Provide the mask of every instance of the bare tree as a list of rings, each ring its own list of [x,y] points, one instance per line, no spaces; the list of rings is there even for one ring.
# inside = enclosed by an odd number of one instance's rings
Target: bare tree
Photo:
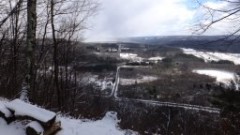
[[[12,74],[12,87],[13,85],[11,92],[13,93],[17,90],[18,74],[18,52],[20,36],[20,25],[22,24],[19,24],[20,20],[20,13],[22,5],[22,3],[23,2],[19,1],[19,5],[18,3],[14,8],[15,8],[15,15],[14,13],[11,17],[10,15],[10,24],[12,31],[12,35],[11,50],[12,60],[11,64]],[[11,9],[11,11],[13,11],[12,6],[11,1],[9,0],[9,4]]]
[[[202,19],[200,23],[198,24],[197,25],[197,32],[202,34],[206,32],[216,25],[225,21],[227,23],[232,25],[231,30],[225,31],[227,33],[228,37],[230,36],[239,34],[240,30],[240,24],[239,26],[240,16],[240,1],[238,0],[219,0],[213,1],[216,3],[221,4],[224,6],[214,7],[206,3],[212,1],[204,1],[204,3],[199,0],[196,0],[196,1],[199,5],[200,10],[202,13]]]
[[[0,84],[6,84],[4,85],[0,85],[0,93],[4,93],[9,96],[9,98],[20,96],[22,99],[27,100],[28,95],[37,103],[48,105],[50,104],[60,109],[71,99],[66,99],[61,95],[71,95],[81,88],[77,84],[78,72],[70,68],[72,66],[77,63],[76,59],[79,42],[82,38],[83,31],[87,29],[87,22],[88,18],[95,14],[98,4],[95,0],[83,0],[79,1],[65,0],[19,0],[17,1],[5,0],[0,1],[0,68]],[[15,92],[20,90],[20,94]]]
[[[231,42],[235,41],[239,42],[239,37],[240,27],[239,23],[240,19],[240,0],[218,0],[213,2],[221,3],[223,6],[216,8],[210,6],[206,4],[200,2],[200,0],[197,0],[197,1],[201,7],[202,10],[205,10],[205,17],[202,22],[198,26],[198,30],[200,33],[204,33],[211,29],[213,27],[219,24],[224,22],[226,24],[224,25],[220,27],[224,27],[225,30],[228,29],[228,31],[226,31],[226,36],[218,40],[222,41],[226,39],[230,39]],[[236,128],[240,126],[239,122],[235,122],[240,120],[240,116],[239,113],[240,109],[238,105],[236,104],[240,104],[240,95],[238,91],[235,91],[235,86],[234,82],[231,82],[232,85],[234,90],[226,90],[228,91],[223,90],[221,94],[216,96],[214,96],[214,101],[213,99],[212,103],[222,108],[221,116],[222,118],[222,126],[225,134],[239,134],[240,132],[239,128]],[[231,26],[229,30],[226,25],[227,24]]]
[[[61,92],[59,82],[59,67],[58,52],[58,45],[55,33],[56,29],[55,31],[54,17],[55,18],[54,8],[55,10],[54,6],[55,8],[55,1],[53,0],[51,0],[50,8],[51,10],[51,20],[52,36],[53,40],[54,52],[53,51],[54,55],[53,53],[54,66],[55,84],[56,92],[57,90],[58,106],[59,110],[60,110],[62,105],[61,100]]]
[[[4,23],[6,23],[9,18],[14,14],[18,12],[19,12],[19,8],[23,2],[23,0],[19,0],[15,6],[14,5],[14,9],[13,7],[12,9],[9,13],[5,18],[1,20],[0,25],[0,29],[2,27]]]
[[[27,3],[27,40],[26,53],[27,71],[23,85],[23,86],[20,98],[23,100],[28,100],[28,94],[29,92],[33,92],[33,84],[35,80],[34,75],[35,63],[34,65],[35,60],[34,55],[34,48],[36,45],[36,39],[37,21],[37,14],[36,10],[37,4],[37,0],[28,0]]]

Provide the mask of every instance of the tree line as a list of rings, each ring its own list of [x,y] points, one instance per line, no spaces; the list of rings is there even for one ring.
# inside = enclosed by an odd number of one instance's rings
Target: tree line
[[[56,98],[57,105],[59,110],[63,105],[63,100],[67,87],[72,87],[74,81],[73,76],[76,75],[69,67],[71,63],[77,59],[77,50],[79,50],[79,43],[82,39],[82,34],[87,28],[87,20],[96,13],[98,3],[93,0],[16,0],[17,1],[5,0],[0,1],[0,8],[1,12],[0,17],[0,70],[1,78],[0,76],[1,88],[0,93],[5,96],[12,98],[19,97],[24,100],[38,100],[38,98],[42,98],[47,99],[46,96]]]

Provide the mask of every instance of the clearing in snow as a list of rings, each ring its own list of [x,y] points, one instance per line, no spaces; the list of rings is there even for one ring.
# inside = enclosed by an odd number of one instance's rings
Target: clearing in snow
[[[240,65],[240,54],[228,53],[215,52],[201,51],[196,50],[192,49],[182,48],[182,49],[184,53],[189,55],[193,55],[204,60],[206,62],[217,61],[215,62],[222,60],[226,60],[231,61],[236,65]]]
[[[239,78],[235,73],[226,71],[219,70],[209,69],[196,69],[198,70],[193,70],[194,73],[202,74],[203,75],[207,75],[211,77],[216,78],[216,80],[218,83],[222,83],[226,85],[227,86],[231,86],[232,83],[234,83],[236,87],[236,90],[239,90]]]

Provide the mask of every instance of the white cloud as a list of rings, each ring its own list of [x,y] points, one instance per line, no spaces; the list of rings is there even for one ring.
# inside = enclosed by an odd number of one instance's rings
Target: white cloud
[[[189,35],[193,33],[192,29],[195,24],[203,23],[207,23],[210,21],[202,16],[207,12],[201,8],[197,9],[189,8],[189,0],[100,0],[100,3],[102,3],[100,11],[97,16],[93,18],[90,22],[92,26],[91,30],[86,33],[86,37],[88,41],[100,41],[112,39],[119,37],[138,36],[145,36],[178,35]],[[215,25],[204,34],[209,35],[214,35],[227,34],[233,31],[236,27],[232,20],[225,20]],[[204,3],[207,6],[216,9],[226,9],[233,6],[228,4],[221,1],[213,1]],[[215,14],[216,19],[224,14]],[[239,22],[239,20],[236,21]]]
[[[190,24],[191,24],[193,17],[195,11],[188,8],[185,2],[187,0],[125,0],[101,0],[102,5],[100,11],[96,17],[91,20],[93,26],[90,31],[86,34],[88,40],[103,40],[107,38],[121,37],[132,36],[138,36],[161,35],[185,35],[191,33],[187,29]]]
[[[170,33],[171,35],[174,30],[174,34],[185,34],[186,30],[185,32],[184,30],[186,26],[190,21],[192,19],[193,13],[187,9],[182,5],[173,1],[166,1],[164,2],[160,2],[153,5],[152,6],[152,7],[141,14],[130,19],[125,23],[125,27],[127,28],[131,28],[130,31],[131,34],[136,36],[153,35],[161,35],[165,34],[169,35]]]

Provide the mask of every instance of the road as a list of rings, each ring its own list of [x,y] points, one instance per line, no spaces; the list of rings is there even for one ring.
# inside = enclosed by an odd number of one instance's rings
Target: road
[[[120,73],[120,69],[123,68],[138,68],[135,66],[128,66],[122,65],[124,66],[118,66],[117,69],[115,78],[115,82],[110,95],[109,97],[111,97],[115,99],[116,100],[129,100],[137,102],[140,102],[153,105],[159,106],[172,107],[179,108],[183,108],[189,110],[202,111],[210,113],[214,113],[218,114],[220,113],[220,109],[218,108],[209,107],[196,105],[188,104],[178,103],[168,102],[164,102],[151,100],[135,99],[122,98],[118,97],[118,88],[120,79],[119,75]]]

